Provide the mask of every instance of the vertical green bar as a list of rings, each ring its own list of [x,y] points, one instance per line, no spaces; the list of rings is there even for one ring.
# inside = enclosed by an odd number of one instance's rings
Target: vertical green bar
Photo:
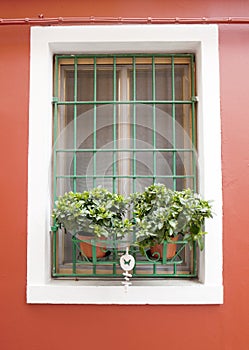
[[[197,257],[196,246],[196,242],[194,242],[193,245],[193,273],[196,277],[197,273]]]
[[[57,197],[57,139],[58,121],[58,104],[56,103],[54,103],[54,136],[53,155],[53,159],[54,157],[53,164],[53,196],[54,202],[56,201]]]
[[[173,170],[172,168],[173,176],[173,189],[176,190],[176,124],[175,97],[175,70],[174,57],[173,55],[171,59],[172,79],[172,133],[173,153]]]
[[[165,265],[167,261],[167,255],[168,245],[167,241],[164,240],[163,245],[163,254],[161,258],[162,259],[162,263]]]
[[[156,84],[155,65],[155,56],[152,56],[152,91],[153,109],[153,183],[155,183],[156,179],[156,158],[157,154],[156,149],[156,106],[155,102],[156,98]]]
[[[59,57],[55,56],[55,78],[54,97],[54,126],[54,136],[53,155],[54,159],[53,174],[53,190],[54,202],[56,201],[57,197],[57,151],[56,153],[57,146],[57,142],[58,122],[58,93],[59,87],[58,89],[59,80],[58,76],[59,78],[58,64],[59,66],[58,58]]]
[[[72,237],[72,259],[73,257],[72,261],[73,259],[72,264],[73,274],[76,274],[76,263],[77,247],[77,238],[75,237],[75,233]]]
[[[57,251],[56,247],[57,243],[57,239],[56,235],[57,236],[55,231],[52,231],[53,247],[53,265],[52,267],[53,275],[56,273],[57,269],[57,265],[56,261],[57,257]]]
[[[192,164],[193,168],[192,171],[194,176],[193,183],[193,191],[197,191],[196,167],[196,134],[195,136],[196,130],[195,109],[195,105],[196,101],[195,96],[195,59],[194,55],[191,55],[191,90],[192,102],[191,106],[192,110],[191,109],[192,125],[192,158],[193,156]],[[196,277],[197,275],[197,259],[196,246],[196,242],[194,242],[193,247],[193,273]]]
[[[116,264],[117,266],[117,264],[114,260],[113,265],[113,276],[116,276],[117,272],[116,266],[117,268]]]
[[[156,275],[157,271],[157,270],[156,266],[157,268],[155,261],[153,264],[153,275]]]
[[[97,99],[97,64],[96,55],[94,58],[94,90],[93,94],[94,102],[94,106],[93,125],[93,187],[96,187],[96,145],[97,147],[96,140],[96,131],[97,123],[96,119],[97,115],[97,107],[96,103]]]
[[[192,128],[192,158],[193,156],[192,163],[192,171],[194,176],[193,183],[193,190],[197,192],[196,165],[196,137],[195,132],[196,134],[195,107],[195,102],[196,104],[195,95],[195,68],[194,55],[191,55],[191,91],[192,101],[191,108]]]
[[[113,192],[116,193],[117,191],[117,177],[116,179],[117,171],[117,154],[116,150],[117,148],[117,136],[116,132],[117,122],[117,106],[115,102],[113,105],[113,147],[114,145],[113,154]],[[117,100],[117,77],[116,56],[114,56],[113,61],[113,101],[116,102]]]
[[[58,64],[59,64],[57,55],[56,57],[55,55],[55,74],[54,95],[54,100],[53,98],[54,106],[54,120],[53,131],[54,135],[53,154],[53,196],[54,204],[57,198],[57,154],[56,150],[57,146],[57,142],[58,122],[58,85],[59,79]],[[57,253],[56,249],[57,245],[57,236],[56,232],[52,231],[53,247],[53,265],[52,270],[54,275],[55,274],[57,270]]]
[[[76,105],[77,99],[77,90],[78,66],[77,57],[75,57],[74,60],[74,145],[73,164],[73,192],[76,192],[77,188],[77,159],[76,155],[77,143],[77,103]]]
[[[59,80],[58,75],[59,77],[59,70],[58,72],[59,67],[58,69],[59,61],[58,56],[55,56],[55,77],[54,92],[54,97],[58,99],[59,95],[58,97],[59,85],[58,87]]]
[[[118,251],[117,242],[115,239],[113,242],[112,256],[113,264],[113,275],[116,275],[117,273],[117,267]]]
[[[133,109],[133,192],[136,192],[136,109],[137,107],[135,102],[136,100],[136,58],[137,57],[133,56],[133,79],[133,102],[134,100]]]
[[[173,266],[173,272],[174,270],[173,275],[176,276],[177,274],[177,264],[174,263]]]
[[[130,251],[136,261],[136,259],[137,255],[136,250],[135,248],[131,246],[130,249]],[[133,269],[133,275],[136,275],[137,272],[136,267],[137,266],[136,263]],[[133,239],[135,242],[136,237],[134,232],[134,236]]]
[[[99,243],[94,241],[96,240],[92,239],[91,241],[92,249],[92,256],[93,270],[93,274],[96,275],[96,269],[97,259],[96,248],[96,244],[97,244]]]
[[[137,106],[136,99],[137,95],[136,88],[137,90],[136,83],[136,56],[133,56],[132,60],[133,74],[133,102],[134,100],[133,107],[133,161],[132,159],[133,165],[133,180],[132,189],[133,193],[135,193],[137,188],[136,184],[137,180],[136,176],[137,172],[136,161],[136,154],[137,156],[136,150],[137,144],[136,137],[137,132],[136,128],[137,120],[137,114],[136,116]],[[136,238],[136,234],[134,231],[133,235],[133,239],[135,242]],[[136,258],[136,253],[133,253],[134,257]],[[136,273],[136,266],[134,269],[134,273]]]

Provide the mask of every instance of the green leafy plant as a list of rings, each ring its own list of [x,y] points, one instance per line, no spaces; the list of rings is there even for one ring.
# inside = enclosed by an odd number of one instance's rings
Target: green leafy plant
[[[120,239],[126,235],[135,233],[136,241],[143,253],[148,248],[157,244],[161,244],[165,240],[171,242],[173,237],[182,234],[184,239],[191,244],[196,240],[201,250],[204,246],[204,241],[203,237],[205,233],[203,230],[205,219],[212,217],[212,210],[210,202],[202,199],[199,195],[188,189],[181,191],[174,191],[161,184],[155,184],[146,188],[144,192],[139,192],[132,194],[127,200],[122,195],[110,193],[107,189],[100,187],[80,193],[69,192],[58,198],[52,215],[56,225],[63,226],[68,231],[74,234],[81,231],[94,234],[99,237]],[[131,219],[127,218],[129,209],[132,217]]]
[[[131,221],[124,217],[128,206],[128,201],[122,195],[110,193],[107,189],[100,187],[96,187],[91,190],[80,193],[69,192],[58,198],[52,216],[56,224],[65,227],[66,229],[74,234],[81,231],[92,233],[98,237],[113,237],[114,235],[118,238],[123,236],[127,233],[131,231],[132,227]]]
[[[205,233],[203,229],[205,218],[212,218],[212,211],[210,202],[203,200],[200,196],[189,189],[181,191],[174,191],[165,187],[163,184],[155,184],[146,188],[144,192],[131,194],[131,200],[133,207],[134,219],[137,243],[143,253],[148,248],[157,244],[161,244],[166,239],[169,243],[176,235],[182,234],[184,240],[186,240],[191,244],[196,240],[201,250],[204,246],[203,236]]]

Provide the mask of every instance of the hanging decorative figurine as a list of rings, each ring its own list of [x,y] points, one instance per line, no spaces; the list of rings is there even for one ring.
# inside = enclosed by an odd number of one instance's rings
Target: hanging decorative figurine
[[[121,268],[125,271],[123,274],[125,281],[122,282],[123,286],[124,284],[125,292],[129,291],[128,290],[128,286],[132,284],[130,281],[130,279],[132,276],[133,275],[129,272],[134,269],[135,264],[135,260],[133,256],[129,254],[129,249],[130,248],[126,247],[126,253],[120,257],[120,264]]]

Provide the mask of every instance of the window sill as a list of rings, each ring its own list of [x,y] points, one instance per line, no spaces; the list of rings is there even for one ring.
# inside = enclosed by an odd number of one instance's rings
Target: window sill
[[[47,284],[39,285],[29,285],[27,289],[27,303],[50,304],[113,304],[134,305],[155,304],[159,305],[196,304],[223,304],[223,287],[218,285],[208,285],[202,284],[197,281],[175,280],[170,280],[156,281],[133,281],[126,293],[120,281],[61,281],[50,280]]]

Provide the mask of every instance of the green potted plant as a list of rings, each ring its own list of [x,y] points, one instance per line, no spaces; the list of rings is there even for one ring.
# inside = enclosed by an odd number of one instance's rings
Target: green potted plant
[[[155,184],[146,188],[144,192],[131,194],[131,200],[133,209],[137,243],[142,253],[145,254],[146,250],[150,248],[152,255],[156,255],[162,257],[162,242],[167,241],[167,258],[170,259],[175,255],[176,250],[176,246],[173,242],[178,239],[179,234],[183,235],[183,239],[192,245],[196,240],[201,250],[204,244],[203,235],[206,233],[202,231],[205,218],[212,218],[212,213],[210,201],[203,200],[200,196],[189,189],[181,191],[174,191],[165,187],[163,184]]]
[[[81,193],[68,192],[58,198],[52,216],[57,226],[62,226],[80,241],[80,248],[84,255],[91,258],[92,256],[92,249],[91,244],[95,242],[96,246],[96,254],[98,258],[105,256],[106,251],[104,247],[106,243],[100,241],[111,241],[114,239],[122,239],[131,229],[132,223],[125,216],[127,210],[128,202],[122,195],[110,193],[107,189],[101,187],[97,187]]]

